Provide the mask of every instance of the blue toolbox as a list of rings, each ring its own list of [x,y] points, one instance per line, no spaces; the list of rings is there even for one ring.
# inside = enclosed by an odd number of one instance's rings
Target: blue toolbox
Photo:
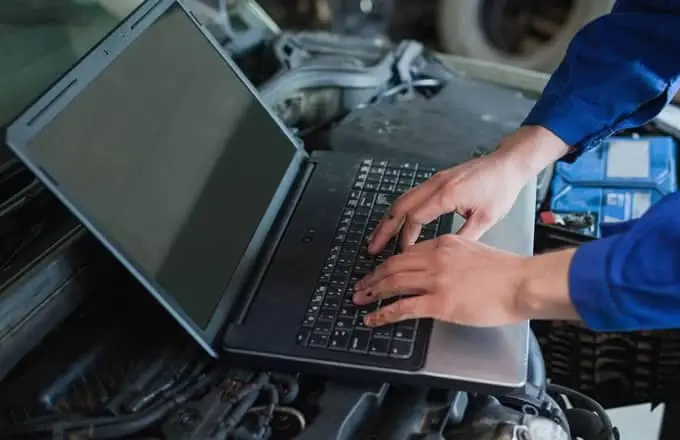
[[[561,162],[557,164],[551,187],[552,194],[550,208],[555,214],[586,215],[592,218],[592,225],[579,232],[600,237],[600,224],[626,221],[640,217],[651,206],[667,194],[677,191],[677,154],[675,140],[670,137],[613,137],[600,146],[583,154],[575,163],[571,164]]]

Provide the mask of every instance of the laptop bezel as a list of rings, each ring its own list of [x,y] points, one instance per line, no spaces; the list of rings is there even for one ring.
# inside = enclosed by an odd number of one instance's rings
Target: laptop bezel
[[[276,218],[308,157],[302,145],[282,122],[261,99],[252,83],[184,3],[180,0],[149,0],[144,2],[124,19],[105,37],[10,123],[6,130],[6,144],[12,151],[104,246],[155,298],[203,348],[210,356],[217,357],[216,342],[235,304],[235,299],[240,296],[266,238],[274,224]],[[160,17],[175,6],[181,9],[222,59],[276,123],[295,148],[295,152],[280,185],[250,241],[231,279],[205,328],[196,325],[175,300],[158,285],[146,277],[128,255],[99,229],[59,188],[59,184],[31,156],[26,147],[33,138],[62,111],[67,107],[69,103],[109,66],[117,57]]]

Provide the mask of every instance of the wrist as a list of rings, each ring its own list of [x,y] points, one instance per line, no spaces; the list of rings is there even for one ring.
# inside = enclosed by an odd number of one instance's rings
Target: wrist
[[[569,267],[576,249],[570,249],[562,251],[524,258],[519,271],[519,278],[515,297],[518,314],[524,319],[542,319],[575,320],[580,319],[572,303],[569,292]]]
[[[570,148],[563,140],[546,128],[539,126],[523,126],[513,133],[501,140],[497,153],[504,162],[514,169],[520,170],[529,177],[533,177],[545,168],[559,159],[569,152]]]

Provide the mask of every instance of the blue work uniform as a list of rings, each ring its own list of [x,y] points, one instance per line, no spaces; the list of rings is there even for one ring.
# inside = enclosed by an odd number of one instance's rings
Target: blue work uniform
[[[561,65],[556,69],[540,99],[525,121],[525,125],[540,125],[550,130],[575,149],[563,160],[573,160],[582,152],[597,145],[605,138],[622,130],[643,125],[655,117],[680,89],[680,0],[619,0],[610,13],[585,26],[573,40]],[[575,253],[569,271],[569,288],[572,301],[583,320],[591,329],[601,331],[623,331],[649,329],[680,328],[680,194],[676,193],[666,197],[649,209],[641,218],[619,225],[605,238],[583,245]]]

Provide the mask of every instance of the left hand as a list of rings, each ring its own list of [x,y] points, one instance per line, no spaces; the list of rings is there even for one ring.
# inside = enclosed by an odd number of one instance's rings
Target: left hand
[[[517,323],[527,319],[520,309],[518,298],[522,277],[523,257],[452,234],[421,242],[390,258],[373,272],[357,283],[354,298],[355,304],[364,305],[380,300],[400,295],[416,295],[401,299],[367,316],[364,320],[368,326],[379,326],[404,320],[420,318],[431,318],[471,326],[496,326]]]

